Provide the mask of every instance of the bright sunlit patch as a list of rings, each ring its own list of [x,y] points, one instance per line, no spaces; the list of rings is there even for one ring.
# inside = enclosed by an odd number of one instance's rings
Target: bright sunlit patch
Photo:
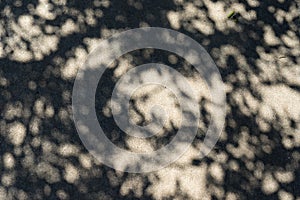
[[[264,178],[262,184],[262,189],[265,194],[271,194],[277,191],[279,186],[277,182],[272,175],[268,173]]]
[[[77,168],[71,164],[66,164],[65,168],[64,179],[69,183],[75,183],[75,180],[76,182],[79,178],[79,173]]]
[[[8,169],[12,169],[15,165],[15,160],[12,154],[10,153],[5,153],[3,156],[3,163],[5,168]]]
[[[8,124],[8,131],[7,129],[8,134],[8,138],[11,143],[17,146],[21,145],[24,141],[26,134],[26,128],[22,123],[18,122],[14,122],[10,124]]]

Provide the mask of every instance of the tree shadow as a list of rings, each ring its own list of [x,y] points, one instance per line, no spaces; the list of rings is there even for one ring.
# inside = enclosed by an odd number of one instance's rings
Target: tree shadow
[[[299,95],[299,34],[300,8],[295,1],[231,1],[227,2],[215,1],[117,1],[103,1],[97,0],[80,2],[79,1],[1,1],[0,39],[0,108],[1,112],[0,123],[0,199],[200,199],[295,199],[300,197],[299,152],[299,128],[300,124]],[[93,158],[85,148],[79,138],[72,119],[72,90],[77,70],[83,63],[87,56],[100,40],[123,30],[148,26],[154,26],[175,29],[193,38],[203,46],[213,58],[219,69],[226,87],[227,116],[223,133],[218,143],[207,157],[200,160],[196,154],[191,153],[163,170],[145,174],[133,174],[117,171],[103,165]],[[118,59],[104,74],[98,85],[95,104],[98,120],[110,140],[119,147],[132,150],[130,144],[131,137],[123,133],[116,125],[107,106],[112,91],[125,65],[134,66],[151,62],[163,63],[175,69],[188,78],[193,79],[196,73],[195,69],[182,58],[165,51],[149,49],[144,49],[129,53]],[[195,152],[199,151],[210,120],[210,96],[204,95],[199,98],[201,124],[191,148]],[[178,127],[174,121],[159,135],[146,140],[152,148],[158,149],[169,143],[176,134]],[[132,101],[132,109],[141,124],[148,123],[148,117],[137,104],[157,95],[157,89],[142,98]],[[227,19],[227,14],[233,10],[237,13],[236,20]]]

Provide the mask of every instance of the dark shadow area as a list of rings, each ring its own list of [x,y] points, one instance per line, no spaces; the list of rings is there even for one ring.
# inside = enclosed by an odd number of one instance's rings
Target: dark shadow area
[[[122,1],[90,0],[81,2],[64,0],[35,1],[0,1],[0,189],[0,199],[182,199],[300,199],[300,176],[299,171],[300,151],[300,61],[300,8],[296,1],[246,1],[234,0],[226,2],[213,0],[201,1],[168,0],[164,1],[154,1],[134,0]],[[98,85],[96,96],[96,107],[98,120],[109,139],[116,145],[122,148],[138,151],[132,147],[132,138],[121,131],[114,122],[108,105],[112,90],[122,74],[132,67],[150,62],[161,63],[172,67],[190,80],[199,90],[200,121],[198,133],[186,156],[162,170],[145,174],[133,174],[116,171],[99,163],[84,147],[77,133],[72,117],[72,89],[78,68],[82,66],[89,53],[96,47],[98,42],[114,33],[129,29],[149,26],[163,27],[176,30],[191,37],[204,47],[214,60],[219,69],[226,88],[227,114],[223,132],[216,146],[206,158],[200,160],[197,156],[210,120],[210,99],[193,67],[182,58],[162,50],[144,49],[125,54],[106,70]],[[144,125],[149,124],[149,118],[139,105],[158,95],[164,88],[150,88],[148,94],[131,100],[131,107],[133,115],[137,116],[137,124]],[[170,142],[178,129],[176,116],[159,136],[149,138],[145,141],[152,149],[158,149]],[[234,20],[226,18],[231,11],[237,12]],[[175,102],[177,110],[176,98],[170,97]]]

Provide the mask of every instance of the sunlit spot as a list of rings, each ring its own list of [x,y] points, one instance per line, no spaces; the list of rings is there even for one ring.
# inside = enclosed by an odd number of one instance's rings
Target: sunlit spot
[[[14,122],[10,124],[9,123],[7,128],[8,138],[10,142],[11,143],[17,146],[21,145],[23,143],[26,136],[26,128],[22,123],[18,122]]]

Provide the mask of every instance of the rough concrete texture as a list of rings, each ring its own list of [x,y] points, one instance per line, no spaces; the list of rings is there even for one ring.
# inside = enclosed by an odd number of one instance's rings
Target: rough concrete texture
[[[176,0],[153,1],[135,0],[89,0],[85,1],[61,0],[49,0],[29,1],[14,0],[12,1],[0,1],[0,139],[0,199],[187,199],[300,199],[300,47],[300,4],[292,0],[280,0],[268,1],[248,0],[244,1],[236,0],[222,1],[210,0],[196,1]],[[109,98],[115,83],[128,69],[141,64],[152,62],[159,62],[173,67],[185,75],[195,90],[201,111],[199,132],[190,148],[181,158],[171,165],[161,170],[145,174],[133,174],[116,171],[103,165],[93,158],[81,143],[73,123],[71,105],[72,88],[78,68],[83,65],[89,53],[96,47],[98,42],[116,33],[128,29],[149,26],[156,26],[177,30],[193,38],[205,48],[214,60],[219,69],[226,88],[227,113],[225,126],[218,143],[206,158],[199,160],[198,153],[210,119],[210,96],[204,81],[189,64],[177,56],[160,50],[147,49],[131,52],[123,56],[107,69],[99,84],[96,100],[97,117],[106,132],[107,136],[115,145],[136,152],[152,151],[170,142],[180,124],[180,114],[176,99],[168,89],[155,85],[149,85],[134,94],[130,115],[137,124],[148,124],[151,120],[149,109],[156,102],[165,108],[170,117],[163,130],[156,137],[145,140],[127,136],[116,127],[112,118]],[[232,20],[227,17],[233,10],[236,14]]]

